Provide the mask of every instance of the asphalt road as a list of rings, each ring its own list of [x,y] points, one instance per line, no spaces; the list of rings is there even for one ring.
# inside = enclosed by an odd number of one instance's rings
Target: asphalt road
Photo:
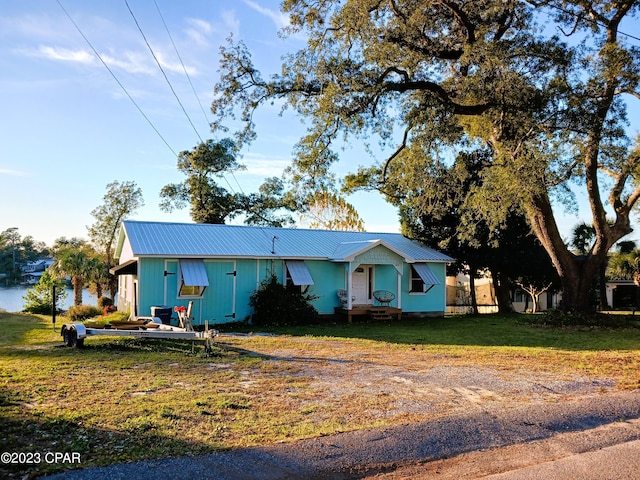
[[[49,477],[49,479],[94,480],[191,478],[225,480],[333,479],[368,478],[400,479],[405,478],[471,479],[488,476],[492,480],[537,479],[640,479],[640,391],[595,395],[559,403],[526,404],[499,412],[484,412],[443,417],[424,422],[381,429],[349,432],[290,443],[243,449],[194,457],[171,458],[71,471]]]

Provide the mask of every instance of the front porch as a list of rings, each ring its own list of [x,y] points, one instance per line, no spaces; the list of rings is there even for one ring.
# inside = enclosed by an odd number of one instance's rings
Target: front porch
[[[391,319],[400,320],[402,313],[402,309],[388,306],[376,306],[368,304],[366,305],[353,305],[351,309],[348,309],[344,307],[335,307],[335,315],[341,317],[346,317],[349,323],[353,322],[353,317],[358,316],[362,317],[367,316],[374,320],[393,320]]]

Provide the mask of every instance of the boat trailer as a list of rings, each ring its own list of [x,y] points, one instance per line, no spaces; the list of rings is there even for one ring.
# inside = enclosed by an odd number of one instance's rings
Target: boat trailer
[[[114,322],[110,325],[100,328],[94,328],[81,323],[64,323],[61,328],[61,335],[65,344],[70,347],[82,348],[86,338],[93,336],[115,336],[160,339],[191,340],[203,340],[205,344],[205,351],[209,354],[215,338],[220,333],[216,330],[208,328],[208,321],[205,321],[204,331],[195,331],[192,325],[190,316],[191,310],[191,301],[188,309],[181,307],[176,309],[181,326],[164,325],[159,317],[138,317],[133,321]]]

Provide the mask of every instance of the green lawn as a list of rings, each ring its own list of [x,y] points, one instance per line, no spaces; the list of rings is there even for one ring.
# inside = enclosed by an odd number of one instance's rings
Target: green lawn
[[[511,315],[449,316],[442,318],[435,318],[408,320],[380,323],[359,323],[265,328],[260,330],[274,333],[295,335],[328,336],[346,338],[358,338],[392,343],[448,346],[507,347],[511,346],[571,350],[638,350],[640,341],[640,328],[607,328],[583,326],[550,327],[543,324],[544,315]],[[633,321],[627,321],[631,325],[635,325]]]
[[[79,452],[83,467],[166,456],[197,454],[228,448],[271,443],[423,419],[406,415],[381,419],[365,415],[361,402],[378,400],[346,397],[331,405],[323,401],[323,392],[312,387],[312,379],[290,362],[279,361],[268,352],[291,349],[314,358],[369,355],[410,364],[413,357],[436,364],[486,365],[503,370],[515,369],[601,376],[614,379],[620,389],[640,388],[640,328],[552,327],[528,323],[528,315],[457,317],[397,322],[393,324],[356,323],[271,329],[278,336],[220,337],[214,357],[205,357],[200,346],[192,353],[192,343],[110,338],[89,338],[84,349],[64,348],[58,332],[54,332],[48,317],[0,313],[0,452]],[[42,463],[27,465],[0,465],[0,477],[27,477],[79,467],[75,465]]]

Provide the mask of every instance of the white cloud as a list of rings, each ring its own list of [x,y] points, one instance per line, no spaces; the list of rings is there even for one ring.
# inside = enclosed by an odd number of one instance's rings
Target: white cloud
[[[230,33],[234,35],[234,36],[238,36],[240,31],[240,22],[235,15],[235,12],[226,10],[223,10],[221,15],[223,22],[224,27],[224,32],[225,36]]]
[[[93,63],[95,59],[92,53],[83,49],[70,49],[59,47],[40,45],[37,51],[37,55],[46,58],[53,60],[67,61],[85,64],[89,64]]]
[[[185,32],[188,38],[192,41],[198,45],[203,46],[208,46],[208,37],[212,30],[212,27],[210,23],[200,19],[193,18],[189,18],[185,21],[191,26],[185,30]]]
[[[278,29],[281,29],[290,25],[290,21],[289,17],[278,10],[274,10],[267,8],[263,7],[255,2],[251,0],[243,0],[245,4],[253,9],[258,12],[272,20]]]
[[[127,51],[117,56],[106,54],[101,54],[102,59],[108,66],[118,68],[130,73],[140,73],[149,75],[153,75],[156,71],[149,63],[149,56],[138,52]]]
[[[155,55],[163,69],[172,72],[183,74],[185,69],[188,75],[193,76],[199,73],[195,67],[191,67],[187,65],[183,66],[177,58],[173,62],[169,62],[165,57],[164,53],[158,49],[153,48]]]
[[[24,177],[29,175],[25,172],[17,170],[0,167],[0,175],[7,176],[9,176]]]
[[[238,36],[240,31],[240,22],[233,10],[222,10],[220,14],[220,20],[212,24],[203,20],[191,18],[187,20],[191,26],[186,32],[190,39],[202,46],[209,46],[209,38],[213,35],[221,35],[226,38],[230,33],[234,36]],[[220,43],[220,38],[215,38],[216,43]]]
[[[246,170],[238,173],[235,175],[252,176],[257,176],[262,178],[276,176],[280,176],[285,168],[289,166],[292,160],[253,154],[247,154],[239,161],[246,166]]]

